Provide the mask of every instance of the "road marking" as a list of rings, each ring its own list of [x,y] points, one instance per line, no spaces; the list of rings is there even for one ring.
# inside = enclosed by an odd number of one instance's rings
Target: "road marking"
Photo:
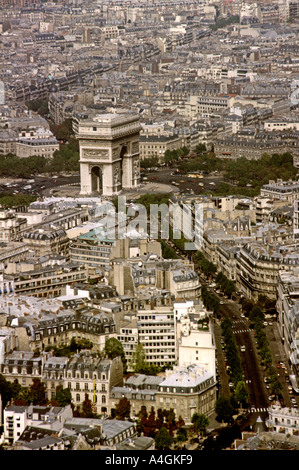
[[[261,412],[259,413],[263,412],[267,412],[269,410],[266,408],[262,408],[264,407],[258,408],[260,407],[256,408],[253,406],[251,406],[250,412],[252,413]]]

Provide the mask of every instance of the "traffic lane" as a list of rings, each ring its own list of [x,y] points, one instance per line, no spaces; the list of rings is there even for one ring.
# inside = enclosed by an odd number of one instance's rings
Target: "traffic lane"
[[[293,406],[297,407],[299,404],[299,398],[292,388],[288,388],[292,386],[291,385],[289,379],[289,375],[292,373],[288,358],[283,347],[283,346],[278,329],[277,321],[272,321],[271,324],[268,323],[265,329],[269,346],[273,361],[273,365],[277,372],[277,376],[282,386],[282,393],[284,405],[289,407]],[[295,403],[292,402],[292,397],[295,401]],[[282,362],[283,366],[280,364],[279,366],[277,365]]]
[[[230,303],[226,303],[221,306],[221,313],[223,317],[230,319],[233,323],[233,330],[240,355],[242,368],[245,378],[246,384],[250,398],[250,405],[259,408],[264,408],[269,406],[267,395],[263,383],[263,378],[259,361],[258,354],[255,347],[252,333],[249,328],[248,322],[239,316],[237,316],[239,311],[238,308],[238,304]],[[245,345],[245,353],[241,353],[241,346]],[[233,316],[237,319],[234,321]]]

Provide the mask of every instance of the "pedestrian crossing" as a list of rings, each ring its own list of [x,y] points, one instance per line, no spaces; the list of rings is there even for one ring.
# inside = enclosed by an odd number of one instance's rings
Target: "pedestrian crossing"
[[[235,334],[250,333],[251,331],[251,330],[247,328],[247,329],[234,330],[233,328],[233,333]]]
[[[263,413],[268,412],[268,408],[264,407],[257,407],[257,408],[253,406],[251,406],[251,407],[248,411],[251,413]]]
[[[233,322],[233,327],[232,325],[233,332],[234,334],[251,333],[252,333],[252,329],[248,328],[247,324],[248,323],[243,320],[237,320]]]

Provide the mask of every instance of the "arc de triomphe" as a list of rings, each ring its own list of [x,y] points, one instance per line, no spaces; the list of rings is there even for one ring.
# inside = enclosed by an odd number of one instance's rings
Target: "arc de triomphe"
[[[117,195],[123,190],[135,188],[139,185],[140,179],[139,136],[141,127],[138,116],[129,114],[100,114],[90,118],[82,118],[75,117],[73,123],[76,137],[79,141],[80,159],[80,169],[81,195],[89,195],[100,194],[108,196]]]

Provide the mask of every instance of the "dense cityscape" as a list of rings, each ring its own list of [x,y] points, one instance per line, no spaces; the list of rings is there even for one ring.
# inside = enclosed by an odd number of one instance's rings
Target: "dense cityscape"
[[[0,91],[0,450],[82,450],[127,451],[131,454],[176,451],[181,459],[150,463],[191,464],[194,451],[299,450],[299,2],[293,0],[0,0],[1,61]],[[118,451],[108,464],[138,465],[138,459]]]

